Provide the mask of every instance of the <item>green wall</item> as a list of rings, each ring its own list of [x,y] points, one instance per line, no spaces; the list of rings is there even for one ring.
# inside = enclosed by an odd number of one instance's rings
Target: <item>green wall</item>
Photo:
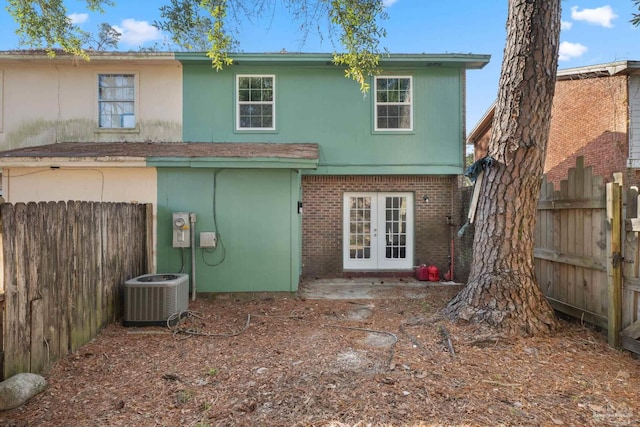
[[[205,252],[196,246],[196,284],[198,292],[225,292],[296,291],[300,272],[300,217],[297,213],[297,203],[300,198],[300,179],[297,171],[265,169],[232,169],[158,168],[158,248],[157,264],[158,272],[178,272],[181,268],[181,249],[172,248],[172,212],[182,211],[197,213],[196,245],[199,241],[199,233],[203,231],[216,231],[219,237],[218,248],[212,253]],[[191,274],[191,249],[185,249],[185,270]],[[214,193],[215,197],[215,223],[214,218]]]
[[[263,65],[243,66],[241,62],[216,73],[209,63],[188,62],[184,64],[184,92],[183,139],[187,142],[241,142],[318,143],[320,147],[319,169],[304,173],[325,174],[458,174],[463,172],[463,125],[462,121],[464,69],[457,67],[421,67],[385,68],[384,73],[390,75],[413,75],[414,117],[414,129],[410,132],[374,132],[372,92],[363,97],[358,84],[345,78],[341,69],[331,65]],[[276,131],[253,132],[235,131],[235,74],[276,74]]]

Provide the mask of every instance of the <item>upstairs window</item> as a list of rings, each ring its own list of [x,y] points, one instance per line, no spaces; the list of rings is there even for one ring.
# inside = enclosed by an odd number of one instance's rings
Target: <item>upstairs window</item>
[[[114,129],[131,129],[136,127],[135,102],[135,74],[98,74],[98,99],[99,117],[98,124],[99,128]]]
[[[272,75],[238,75],[236,84],[237,86],[237,97],[236,130],[275,130],[275,100],[274,96],[275,86],[275,77]]]
[[[412,108],[412,77],[398,77],[384,76],[375,78],[375,131],[400,130],[409,131],[413,129],[412,117],[413,113]]]

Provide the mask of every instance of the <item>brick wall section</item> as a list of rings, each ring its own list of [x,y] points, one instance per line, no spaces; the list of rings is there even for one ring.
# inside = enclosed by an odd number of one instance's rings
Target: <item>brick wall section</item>
[[[463,225],[467,222],[468,215],[474,187],[472,186],[460,187],[456,197],[459,207],[457,211],[454,241],[455,252],[454,277],[458,282],[467,283],[470,272],[473,259],[473,243],[475,230],[475,226],[471,224],[467,226],[461,236],[458,236],[458,232]]]
[[[476,161],[486,156],[488,151],[489,142],[491,137],[492,130],[490,126],[474,143],[475,147],[474,148],[474,160]]]
[[[584,156],[585,164],[593,167],[593,174],[602,176],[606,182],[611,181],[613,172],[625,172],[628,153],[628,141],[627,76],[591,78],[580,78],[576,76],[573,80],[561,80],[557,82],[552,113],[550,136],[545,167],[548,181],[553,183],[559,189],[559,181],[567,178],[569,168],[575,166],[576,156]]]
[[[559,181],[568,178],[568,170],[576,165],[576,157],[584,156],[585,166],[592,166],[594,175],[602,176],[605,182],[611,181],[613,172],[624,172],[624,183],[637,186],[640,182],[640,173],[626,168],[626,160],[628,156],[628,87],[627,76],[621,75],[609,77],[587,78],[576,76],[569,80],[558,80],[556,85],[547,153],[544,171],[548,181],[554,183],[555,188],[559,190]],[[456,239],[457,251],[458,275],[465,281],[468,276],[472,257],[473,229],[469,228],[461,239]],[[491,134],[491,127],[486,132],[479,136],[474,143],[476,161],[486,155]],[[460,219],[466,218],[471,192],[463,189],[461,194],[462,208],[459,214]]]
[[[584,156],[586,166],[592,166],[594,175],[601,175],[606,182],[611,181],[613,172],[625,172],[625,183],[637,184],[640,180],[633,171],[627,170],[626,161],[628,154],[628,102],[627,75],[609,77],[587,78],[575,76],[570,80],[559,80],[556,84],[549,140],[544,171],[547,175],[548,182],[552,182],[559,190],[559,181],[568,177],[568,169],[575,166],[575,157]],[[479,137],[475,143],[475,158],[486,156],[491,129]]]
[[[342,245],[343,241],[343,193],[348,192],[414,192],[415,212],[415,262],[437,265],[443,275],[448,269],[448,259],[450,240],[450,228],[446,223],[446,217],[453,214],[455,193],[457,192],[457,178],[452,176],[304,176],[302,181],[304,209],[302,231],[302,278],[327,277],[340,277],[347,275],[343,271]],[[429,195],[429,203],[423,200],[424,195]]]

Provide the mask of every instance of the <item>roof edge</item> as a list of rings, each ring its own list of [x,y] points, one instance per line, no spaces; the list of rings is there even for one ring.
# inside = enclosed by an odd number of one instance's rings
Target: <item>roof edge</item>
[[[496,101],[494,101],[489,107],[467,137],[466,142],[468,144],[475,143],[479,135],[483,134],[487,129],[491,128],[495,112]]]
[[[380,58],[380,66],[386,66],[398,65],[435,67],[440,66],[463,66],[470,69],[478,69],[483,67],[490,61],[491,55],[485,54],[452,54],[446,53],[442,54],[412,53],[396,53],[394,54],[382,54]],[[270,53],[230,53],[229,57],[237,64],[295,64],[334,65],[332,53],[302,53],[280,52],[272,52]],[[175,52],[176,59],[182,62],[209,62],[210,58],[203,52]]]
[[[167,60],[176,60],[175,52],[108,52],[102,51],[98,52],[92,51],[86,51],[90,61],[121,60],[146,60],[150,61]],[[8,50],[4,51],[0,51],[0,60],[23,60],[27,61],[42,60],[52,61],[61,60],[76,60],[83,61],[79,57],[60,50],[54,50],[55,57],[49,56],[45,50]]]
[[[620,74],[629,74],[640,71],[640,61],[633,61],[625,60],[606,63],[563,69],[559,69],[557,72],[557,80],[568,80],[575,76],[588,77],[613,76]]]

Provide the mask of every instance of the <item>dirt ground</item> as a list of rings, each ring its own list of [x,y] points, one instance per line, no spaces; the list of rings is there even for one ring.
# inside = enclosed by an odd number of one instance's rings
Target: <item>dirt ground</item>
[[[588,326],[565,322],[556,336],[531,339],[481,339],[486,333],[468,325],[457,325],[430,319],[460,288],[456,286],[436,286],[425,289],[423,297],[410,299],[387,292],[381,299],[353,300],[324,300],[282,298],[249,301],[228,299],[191,301],[190,308],[196,316],[181,321],[176,332],[163,327],[125,328],[116,324],[108,326],[95,340],[58,362],[46,373],[47,389],[18,409],[0,413],[0,426],[364,426],[368,425],[475,426],[495,425],[570,426],[613,426],[640,425],[640,361],[628,353],[609,349],[604,336]]]

